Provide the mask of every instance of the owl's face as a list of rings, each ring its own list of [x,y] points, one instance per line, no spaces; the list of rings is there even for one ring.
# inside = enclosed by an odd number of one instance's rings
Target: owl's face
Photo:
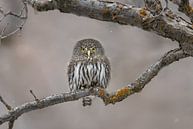
[[[78,41],[74,48],[73,55],[73,57],[81,59],[91,59],[104,55],[104,50],[102,46],[99,41],[92,39],[85,39]]]

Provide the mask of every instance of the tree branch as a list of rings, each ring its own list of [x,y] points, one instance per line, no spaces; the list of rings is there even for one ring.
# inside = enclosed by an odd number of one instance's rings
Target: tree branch
[[[173,50],[172,50],[167,53],[159,60],[154,64],[152,65],[145,71],[132,83],[131,83],[127,86],[123,88],[118,90],[114,93],[109,94],[105,92],[102,90],[100,91],[99,89],[99,93],[98,96],[101,97],[106,105],[111,103],[113,104],[121,101],[130,95],[131,95],[140,91],[144,88],[146,84],[148,84],[151,80],[153,78],[158,74],[161,69],[165,67],[174,62],[187,57],[190,56],[186,54],[180,49],[175,49]]]
[[[145,30],[150,31],[169,39],[177,41],[184,50],[184,52],[189,53],[187,54],[193,55],[193,26],[187,22],[175,15],[170,15],[172,14],[171,10],[169,15],[166,11],[166,14],[163,10],[159,15],[154,16],[151,12],[144,8],[137,8],[133,6],[124,4],[117,2],[108,1],[100,0],[51,0],[47,1],[31,0],[27,0],[28,4],[32,6],[34,8],[39,11],[45,11],[57,9],[62,12],[65,13],[70,13],[75,14],[79,16],[85,16],[91,18],[92,18],[103,21],[115,22],[120,24],[136,26]]]
[[[54,105],[59,103],[71,101],[74,101],[86,96],[91,95],[91,94],[90,90],[86,90],[84,91],[80,91],[76,93],[68,93],[58,94],[46,97],[37,101],[28,102],[20,106],[16,107],[11,110],[6,114],[0,117],[0,125],[4,123],[5,122],[9,121],[13,119],[16,119],[23,114],[30,111],[39,109],[46,108],[46,107]]]
[[[154,64],[152,65],[144,72],[132,83],[127,86],[120,89],[113,93],[109,93],[105,91],[106,90],[100,88],[92,89],[88,89],[84,91],[80,91],[71,93],[66,93],[58,94],[46,97],[37,101],[28,102],[20,106],[16,107],[11,110],[6,114],[1,116],[0,119],[0,125],[8,121],[16,120],[18,117],[25,113],[30,112],[30,111],[44,108],[57,104],[70,101],[74,101],[87,96],[92,95],[100,97],[106,105],[110,104],[114,104],[123,100],[129,96],[142,90],[145,86],[147,84],[151,81],[151,79],[155,77],[162,68],[170,64],[183,58],[185,58],[189,56],[190,55],[185,54],[181,49],[174,49],[176,50],[172,50],[167,53],[159,60]]]

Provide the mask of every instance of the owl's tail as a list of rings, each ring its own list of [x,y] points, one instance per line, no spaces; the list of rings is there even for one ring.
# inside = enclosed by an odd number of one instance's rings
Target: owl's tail
[[[92,99],[89,97],[84,97],[82,102],[84,107],[87,106],[91,106],[92,102]]]

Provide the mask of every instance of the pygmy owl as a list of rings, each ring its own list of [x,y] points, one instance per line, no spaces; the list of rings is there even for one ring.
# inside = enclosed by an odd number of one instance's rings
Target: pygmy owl
[[[109,82],[110,78],[110,64],[108,59],[105,55],[105,53],[104,49],[100,43],[99,41],[92,39],[84,39],[77,42],[73,50],[73,54],[70,62],[68,66],[68,79],[69,85],[71,92],[75,92],[80,90],[83,89],[87,89],[97,87],[106,88]],[[91,99],[90,97],[86,97],[84,98],[83,99],[83,106],[90,105],[91,105]]]

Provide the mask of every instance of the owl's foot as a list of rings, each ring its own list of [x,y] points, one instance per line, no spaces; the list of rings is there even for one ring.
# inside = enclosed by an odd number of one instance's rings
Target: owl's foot
[[[84,97],[82,102],[84,107],[87,106],[91,106],[92,102],[92,99],[89,97]]]

